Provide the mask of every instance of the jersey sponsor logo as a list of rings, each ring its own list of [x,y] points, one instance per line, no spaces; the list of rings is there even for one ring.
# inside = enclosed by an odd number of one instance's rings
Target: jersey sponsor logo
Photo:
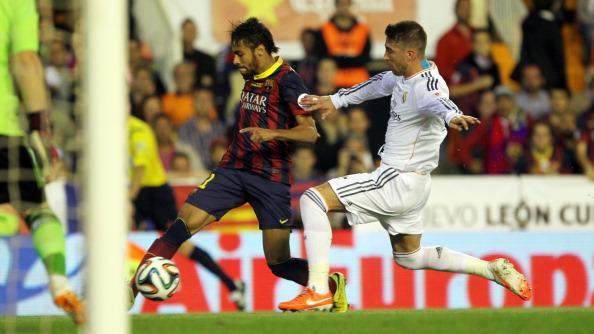
[[[258,94],[252,92],[242,91],[241,96],[241,108],[248,111],[254,111],[260,113],[267,113],[267,107],[268,97]]]

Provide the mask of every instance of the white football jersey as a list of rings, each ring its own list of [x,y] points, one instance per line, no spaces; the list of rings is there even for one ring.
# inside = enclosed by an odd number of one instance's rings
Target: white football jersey
[[[336,108],[340,108],[385,96],[391,95],[390,117],[385,138],[385,143],[379,153],[383,163],[402,172],[412,172],[429,173],[437,167],[439,158],[439,147],[447,133],[446,125],[455,117],[463,114],[449,98],[449,90],[444,80],[440,75],[435,64],[431,63],[430,67],[408,78],[394,75],[391,71],[383,72],[362,83],[346,89],[341,89],[330,98]]]

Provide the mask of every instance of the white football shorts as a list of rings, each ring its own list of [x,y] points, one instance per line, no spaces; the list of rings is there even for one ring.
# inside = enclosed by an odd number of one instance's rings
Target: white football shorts
[[[431,179],[430,174],[421,174],[413,172],[400,172],[386,165],[382,165],[371,173],[354,174],[332,179],[328,181],[347,211],[346,215],[350,225],[366,224],[378,221],[390,235],[401,234],[423,234],[423,226],[421,218],[422,210],[428,199],[431,187]]]

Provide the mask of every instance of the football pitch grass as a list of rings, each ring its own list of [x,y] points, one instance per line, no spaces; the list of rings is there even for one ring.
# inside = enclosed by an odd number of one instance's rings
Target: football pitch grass
[[[276,313],[272,312],[252,313],[239,313],[155,315],[135,315],[131,317],[132,333],[147,334],[207,333],[211,334],[224,333],[257,334],[278,333],[286,334],[295,333],[303,334],[308,333],[374,333],[453,333],[457,334],[494,333],[514,334],[537,333],[594,333],[594,308],[533,308],[531,309],[499,309],[447,310],[403,310],[353,311],[341,314],[325,313]],[[67,317],[0,317],[0,333],[37,334],[57,334],[78,333],[77,329]]]

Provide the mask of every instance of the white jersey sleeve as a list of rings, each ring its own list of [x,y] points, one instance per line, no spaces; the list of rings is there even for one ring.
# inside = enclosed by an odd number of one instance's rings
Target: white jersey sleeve
[[[387,71],[378,74],[366,81],[358,84],[349,88],[340,89],[337,93],[331,95],[332,102],[337,109],[352,105],[359,104],[365,101],[391,95],[393,91],[397,78],[391,71]]]
[[[442,119],[447,126],[452,119],[463,114],[456,105],[456,104],[449,99],[447,93],[444,93],[442,90],[426,91],[418,98],[418,109],[422,112],[430,113]]]

